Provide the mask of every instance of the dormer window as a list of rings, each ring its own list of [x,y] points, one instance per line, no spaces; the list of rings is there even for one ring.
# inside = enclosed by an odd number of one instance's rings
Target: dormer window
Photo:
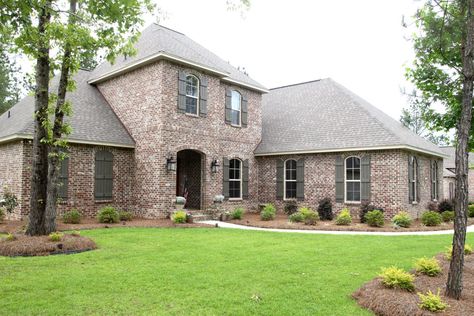
[[[192,75],[187,75],[186,78],[186,113],[193,115],[198,115],[199,113],[199,80],[196,76]]]
[[[240,93],[235,90],[232,90],[231,99],[231,124],[235,126],[241,126],[241,104],[242,98]]]

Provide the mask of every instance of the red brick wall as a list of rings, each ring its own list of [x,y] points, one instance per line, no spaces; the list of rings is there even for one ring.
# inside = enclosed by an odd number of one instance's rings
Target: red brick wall
[[[22,194],[22,171],[21,164],[23,153],[23,141],[16,141],[4,144],[0,144],[0,200],[3,195],[3,191],[5,186],[19,198],[19,205],[13,214],[7,214],[7,218],[12,219],[19,219],[20,215],[19,214],[24,203],[21,198]]]

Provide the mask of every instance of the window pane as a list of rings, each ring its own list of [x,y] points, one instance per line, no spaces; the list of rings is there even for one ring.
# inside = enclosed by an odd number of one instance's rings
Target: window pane
[[[235,110],[240,111],[241,109],[241,94],[234,90],[232,91],[231,100],[231,106],[232,110]]]
[[[346,179],[349,180],[353,180],[353,174],[352,169],[346,169]]]
[[[286,198],[296,198],[296,182],[291,181],[287,181],[286,184]]]
[[[197,97],[198,95],[198,81],[196,77],[192,76],[187,76],[186,81],[186,95],[188,96],[192,96]]]
[[[360,159],[355,157],[351,158],[353,159],[353,167],[356,168],[360,168]]]
[[[186,97],[186,113],[195,114],[197,114],[197,99],[190,97]]]
[[[360,180],[360,169],[353,169],[353,180]]]
[[[235,110],[231,110],[231,114],[232,118],[231,119],[231,123],[234,125],[240,125],[240,111]]]
[[[240,186],[241,182],[239,181],[230,181],[229,184],[229,197],[232,198],[239,198],[241,197],[240,192]]]
[[[353,158],[348,158],[346,161],[346,168],[353,168]]]

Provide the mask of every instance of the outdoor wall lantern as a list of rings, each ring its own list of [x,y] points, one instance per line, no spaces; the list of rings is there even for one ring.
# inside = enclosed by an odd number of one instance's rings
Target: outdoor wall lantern
[[[218,173],[220,165],[218,160],[216,159],[214,159],[211,163],[211,169],[212,173]]]
[[[173,157],[172,155],[169,155],[167,159],[166,157],[166,166],[168,171],[176,171],[177,162]]]

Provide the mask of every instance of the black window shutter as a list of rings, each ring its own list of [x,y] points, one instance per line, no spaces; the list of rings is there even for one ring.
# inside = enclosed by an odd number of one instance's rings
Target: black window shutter
[[[208,89],[208,80],[206,77],[202,77],[200,81],[200,90],[199,111],[199,115],[203,117],[207,117],[207,109]]]
[[[242,178],[242,195],[243,199],[248,199],[248,191],[249,173],[249,160],[247,159],[243,161]]]
[[[434,173],[434,161],[430,160],[430,184],[431,200],[435,200],[436,199],[435,192],[435,187],[433,183],[435,178]]]
[[[97,151],[95,158],[95,199],[112,199],[113,191],[113,156],[111,152],[105,151]]]
[[[413,166],[414,160],[413,162],[413,157],[409,156],[408,161],[408,177],[409,195],[409,203],[412,203],[414,199],[413,185],[412,184],[414,177],[413,170]]]
[[[68,171],[69,159],[70,158],[66,157],[61,161],[60,165],[58,181],[59,182],[58,191],[58,197],[64,200],[66,200],[68,196]]]
[[[231,109],[231,99],[232,93],[231,89],[226,89],[225,102],[225,123],[227,124],[231,124],[232,120]]]
[[[229,168],[230,164],[229,163],[229,159],[225,158],[223,158],[223,194],[226,199],[230,198],[229,197]]]
[[[279,200],[283,200],[284,196],[284,161],[281,159],[277,159],[276,162],[276,199]]]
[[[418,158],[416,161],[417,162],[416,167],[416,201],[419,202],[420,202],[420,166],[421,162]]]
[[[304,158],[302,158],[296,161],[296,175],[297,179],[296,190],[296,198],[299,200],[304,200]]]
[[[344,187],[344,158],[341,156],[336,156],[335,163],[335,187],[336,202],[344,203],[344,193],[345,192]]]
[[[369,201],[370,199],[371,177],[371,175],[370,156],[366,155],[361,158],[361,200],[364,201]]]
[[[242,95],[241,106],[241,123],[242,127],[247,127],[248,125],[248,101],[245,95]]]
[[[178,74],[178,111],[184,113],[186,110],[186,73],[183,71],[179,71]]]

